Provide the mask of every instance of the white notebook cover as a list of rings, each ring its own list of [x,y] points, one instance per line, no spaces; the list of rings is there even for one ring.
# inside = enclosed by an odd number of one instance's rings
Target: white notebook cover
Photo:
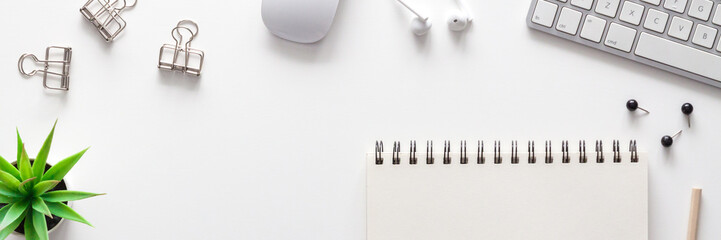
[[[374,154],[367,154],[367,240],[459,240],[463,239],[522,240],[536,239],[551,240],[648,240],[648,181],[647,158],[642,153],[638,163],[630,163],[630,154],[622,152],[622,163],[613,163],[613,152],[605,153],[605,163],[596,163],[595,152],[588,153],[588,163],[580,163],[578,154],[571,154],[571,163],[561,163],[561,154],[554,154],[554,164],[544,163],[544,153],[536,153],[537,164],[527,164],[528,153],[519,153],[519,164],[510,164],[510,154],[503,154],[503,164],[493,164],[493,153],[486,152],[486,164],[477,164],[475,153],[469,155],[468,164],[459,164],[459,154],[451,153],[452,164],[443,164],[443,153],[434,154],[435,164],[427,165],[425,154],[417,154],[418,165],[409,165],[409,154],[400,153],[401,164],[392,166],[392,153],[383,153],[384,165],[376,165]]]

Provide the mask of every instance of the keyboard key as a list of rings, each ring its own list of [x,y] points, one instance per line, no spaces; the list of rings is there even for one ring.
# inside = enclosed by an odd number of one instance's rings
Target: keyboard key
[[[532,19],[532,22],[547,27],[551,27],[555,18],[556,12],[558,7],[557,5],[543,0],[539,0],[536,5]]]
[[[712,22],[717,25],[721,25],[721,4],[720,4],[718,5],[717,5],[714,17]]]
[[[564,3],[568,1],[566,0],[559,0],[557,1],[564,2]]]
[[[712,2],[708,0],[693,0],[689,8],[689,10],[688,15],[692,17],[706,21],[709,19],[710,14],[713,7],[713,2]]]
[[[644,25],[645,28],[661,33],[665,31],[666,24],[669,16],[668,14],[654,9],[649,9]],[[675,1],[673,0],[668,0],[671,1]]]
[[[590,10],[593,3],[593,0],[571,0],[571,4],[578,7],[588,10]]]
[[[669,29],[668,35],[677,38],[681,40],[686,41],[689,39],[690,34],[693,27],[693,22],[685,19],[674,16],[671,22]]]
[[[602,37],[606,25],[606,21],[600,18],[591,15],[587,15],[580,35],[582,38],[599,43]]]
[[[566,7],[563,7],[560,14],[558,22],[556,26],[556,29],[563,32],[573,35],[577,34],[578,27],[582,16],[581,12],[576,11]]]
[[[620,0],[599,0],[596,6],[595,11],[600,14],[613,18],[615,17],[620,3]]]
[[[659,5],[661,0],[641,0],[644,2],[658,6]]]
[[[721,41],[718,45],[716,50],[720,52],[721,52]]]
[[[685,10],[687,4],[687,0],[665,0],[664,7],[665,8],[679,13],[683,13]]]
[[[644,11],[644,6],[629,1],[625,1],[619,17],[620,20],[634,25],[639,25]]]
[[[706,47],[707,48],[712,48],[716,38],[717,30],[704,25],[698,24],[697,25],[696,29],[692,42],[695,44]]]
[[[627,52],[630,52],[634,42],[636,34],[636,30],[614,23],[611,23],[608,32],[606,36],[605,45],[611,47]]]
[[[721,63],[721,57],[704,52],[690,47],[657,37],[647,33],[641,33],[639,40],[636,47],[635,54],[642,57],[681,69],[699,75],[719,81],[721,78]]]

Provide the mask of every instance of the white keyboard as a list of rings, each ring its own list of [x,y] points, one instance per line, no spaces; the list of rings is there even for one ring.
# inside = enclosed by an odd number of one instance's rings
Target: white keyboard
[[[721,0],[533,0],[527,17],[527,23],[529,27],[594,48],[668,71],[721,88],[721,44],[719,44],[721,29]]]

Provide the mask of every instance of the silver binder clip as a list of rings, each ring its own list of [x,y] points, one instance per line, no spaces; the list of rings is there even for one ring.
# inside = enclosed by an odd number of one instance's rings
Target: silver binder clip
[[[44,61],[39,59],[33,54],[23,54],[18,61],[18,69],[20,73],[26,76],[32,76],[38,73],[43,73],[43,84],[46,89],[59,90],[69,91],[69,75],[72,52],[71,47],[62,47],[52,46],[46,48],[46,53]],[[24,70],[23,64],[26,58],[31,58],[34,62],[43,64],[43,68],[31,71],[29,73]],[[56,87],[48,84],[49,77],[59,77],[60,84]],[[59,55],[57,52],[52,50],[61,50],[62,52],[61,59],[53,60],[54,56]],[[61,69],[58,71],[50,71],[51,67]]]
[[[83,7],[79,10],[85,18],[94,25],[94,26],[104,39],[108,42],[112,41],[123,31],[126,26],[126,22],[119,14],[128,7],[133,7],[137,4],[137,0],[132,0],[134,4],[128,4],[126,0],[88,0]]]
[[[158,66],[160,69],[180,71],[184,73],[192,74],[199,76],[202,69],[204,58],[204,52],[200,50],[191,48],[191,44],[198,33],[198,25],[194,22],[190,20],[181,20],[175,28],[172,29],[171,34],[176,44],[165,44],[161,47]],[[190,35],[189,39],[183,45],[183,34],[186,30]],[[172,58],[168,59],[170,55]]]

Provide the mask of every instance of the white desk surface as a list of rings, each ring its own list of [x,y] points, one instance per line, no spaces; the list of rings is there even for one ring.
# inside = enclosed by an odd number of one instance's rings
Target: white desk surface
[[[0,155],[15,156],[15,126],[19,127],[31,152],[37,151],[56,117],[60,119],[51,155],[51,163],[91,145],[91,149],[68,176],[73,189],[110,193],[102,197],[75,202],[74,207],[97,227],[93,228],[74,223],[62,227],[53,239],[365,239],[365,153],[371,151],[375,140],[413,140],[504,140],[587,139],[635,138],[650,157],[650,240],[676,240],[685,238],[691,186],[703,187],[699,239],[717,239],[721,231],[721,147],[721,90],[528,29],[524,23],[530,1],[469,1],[476,18],[471,29],[463,34],[450,33],[446,26],[446,11],[456,7],[454,1],[409,0],[418,10],[431,16],[434,26],[427,38],[417,38],[409,31],[410,14],[393,0],[343,0],[329,36],[317,45],[300,45],[280,40],[266,31],[260,16],[261,1],[140,0],[136,8],[122,13],[129,26],[112,44],[105,43],[78,11],[84,1],[6,1],[0,9],[0,20],[4,22],[0,68]],[[207,59],[202,78],[188,77],[156,69],[159,46],[173,41],[169,32],[180,19],[196,19],[201,31],[193,46],[206,52]],[[66,93],[43,90],[41,77],[23,78],[15,67],[21,53],[41,53],[50,45],[73,46],[71,91]],[[679,107],[685,102],[694,103],[693,128],[685,131],[670,150],[661,148],[660,137],[685,128],[686,120]],[[632,97],[653,113],[646,115],[628,113],[624,105]]]

